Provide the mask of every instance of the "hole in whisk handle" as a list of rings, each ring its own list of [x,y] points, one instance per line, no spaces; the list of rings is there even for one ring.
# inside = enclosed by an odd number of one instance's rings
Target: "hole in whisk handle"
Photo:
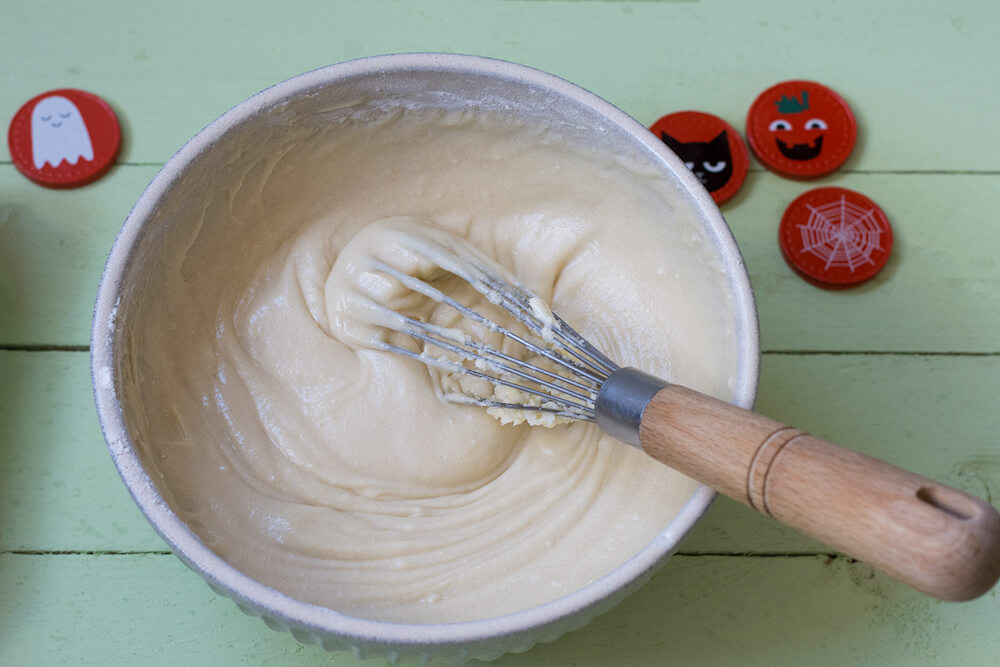
[[[980,513],[980,507],[973,502],[966,496],[946,487],[931,485],[919,487],[915,496],[921,501],[960,520],[967,521],[976,518]]]

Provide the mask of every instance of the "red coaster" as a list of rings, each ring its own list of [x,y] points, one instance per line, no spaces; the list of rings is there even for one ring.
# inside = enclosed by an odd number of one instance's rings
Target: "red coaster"
[[[89,92],[73,89],[57,89],[38,95],[23,105],[12,119],[8,132],[8,144],[14,165],[28,178],[41,185],[54,188],[72,188],[90,183],[104,175],[112,166],[121,146],[121,130],[116,114],[105,101]]]
[[[797,198],[788,206],[782,218],[779,230],[779,243],[786,261],[799,275],[815,285],[826,288],[843,288],[856,286],[875,276],[887,263],[893,244],[892,228],[883,211],[869,198],[859,193],[839,187],[824,187],[808,191]]]
[[[841,166],[852,152],[857,136],[857,122],[851,109],[845,100],[830,88],[814,82],[794,80],[776,84],[759,95],[748,112],[746,128],[748,142],[756,155],[766,167],[784,176],[801,179],[812,179],[828,174]]]
[[[676,153],[695,174],[709,192],[718,205],[733,197],[743,184],[749,168],[749,153],[738,132],[724,120],[713,115],[696,111],[680,111],[663,116],[650,127],[651,131]]]

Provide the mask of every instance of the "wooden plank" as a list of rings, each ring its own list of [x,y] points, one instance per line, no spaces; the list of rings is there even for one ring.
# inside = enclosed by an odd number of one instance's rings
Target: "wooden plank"
[[[130,209],[158,167],[116,167],[97,184],[79,189],[59,191],[39,187],[25,179],[10,165],[0,166],[0,345],[86,345],[89,341],[89,329],[99,279],[112,243]]]
[[[130,498],[113,465],[98,424],[91,393],[88,354],[79,352],[20,352],[0,351],[0,551],[48,551],[165,550],[165,545],[152,530]]]
[[[1000,651],[1000,633],[994,631],[1000,600],[995,592],[968,604],[941,603],[911,591],[857,563],[822,557],[777,558],[676,556],[645,586],[608,614],[550,644],[539,645],[524,654],[506,656],[497,664],[553,667],[591,665],[743,665],[882,666],[992,665]],[[383,661],[362,661],[345,652],[326,654],[320,647],[298,645],[289,635],[268,630],[259,620],[242,615],[230,601],[211,592],[200,579],[170,555],[95,556],[91,555],[38,556],[6,554],[0,558],[0,663],[12,665],[84,664],[105,665],[250,664],[261,665],[375,665]]]
[[[983,352],[1000,352],[1000,265],[995,256],[1000,244],[1000,229],[990,212],[997,209],[1000,175],[853,174],[836,177],[830,182],[864,192],[883,206],[895,227],[896,245],[888,267],[868,284],[843,292],[824,291],[800,280],[784,263],[775,237],[783,208],[805,189],[803,185],[769,174],[752,174],[740,195],[723,210],[741,247],[756,291],[764,350]],[[87,345],[92,306],[103,264],[117,231],[135,200],[156,171],[156,166],[120,166],[97,186],[57,193],[34,186],[8,165],[0,167],[0,200],[0,345]]]
[[[43,90],[66,86],[83,87],[104,96],[119,110],[127,125],[123,162],[161,163],[201,127],[243,98],[289,76],[347,59],[376,54],[413,51],[452,51],[508,59],[553,72],[599,93],[647,124],[668,111],[695,107],[720,114],[741,129],[748,105],[761,90],[778,81],[804,77],[818,78],[841,90],[855,108],[863,131],[858,150],[846,167],[858,170],[1000,170],[1000,154],[984,144],[1000,101],[1000,89],[982,80],[983,64],[1000,61],[1000,44],[993,38],[1000,22],[1000,9],[995,4],[967,0],[916,7],[901,0],[874,4],[861,0],[816,3],[758,2],[577,2],[426,0],[369,0],[363,3],[299,2],[289,5],[268,2],[138,3],[116,0],[95,7],[80,3],[40,2],[19,4],[0,25],[0,62],[15,64],[0,91],[0,117],[9,118],[20,104]]]
[[[994,503],[1000,502],[1000,399],[994,389],[1000,385],[1000,357],[979,357],[851,355],[765,355],[758,408],[763,413],[961,489]],[[116,474],[107,454],[92,406],[87,355],[79,352],[0,352],[0,525],[0,551],[145,551],[165,548],[135,507]],[[687,553],[821,553],[829,550],[725,498],[718,501],[681,547]]]
[[[758,303],[763,350],[962,352],[999,352],[1000,344],[995,333],[1000,325],[1000,264],[996,257],[1000,244],[1000,229],[992,213],[1000,204],[1000,175],[841,174],[823,180],[822,185],[837,185],[867,194],[887,213],[894,230],[894,247],[887,266],[873,280],[850,290],[834,291],[819,289],[798,278],[786,265],[777,242],[778,227],[786,205],[811,186],[764,174],[751,174],[735,201],[722,208],[744,255]]]

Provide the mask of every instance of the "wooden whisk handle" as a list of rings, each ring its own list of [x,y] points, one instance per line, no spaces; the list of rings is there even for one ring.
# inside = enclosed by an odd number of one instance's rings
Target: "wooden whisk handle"
[[[643,411],[639,426],[639,440],[643,449],[654,458],[720,492],[879,569],[921,591],[944,600],[967,600],[987,592],[1000,576],[1000,514],[990,503],[865,455],[841,447],[768,418],[680,386],[669,385],[656,392]]]

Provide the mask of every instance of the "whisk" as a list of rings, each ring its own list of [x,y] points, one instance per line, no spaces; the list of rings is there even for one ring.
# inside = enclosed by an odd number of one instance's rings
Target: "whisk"
[[[1000,576],[1000,515],[990,503],[862,454],[838,446],[771,419],[628,367],[621,367],[585,339],[510,274],[471,247],[434,247],[425,254],[442,269],[464,280],[491,303],[507,312],[524,327],[504,326],[421,279],[372,258],[371,269],[391,277],[410,290],[452,308],[466,318],[516,344],[523,354],[511,354],[462,332],[378,305],[378,324],[418,342],[415,348],[384,340],[376,347],[418,360],[439,371],[468,375],[499,389],[487,397],[456,391],[443,394],[444,400],[526,415],[549,414],[558,419],[596,422],[601,431],[641,449],[659,461],[720,492],[879,569],[925,593],[947,600],[967,600],[987,592]]]

